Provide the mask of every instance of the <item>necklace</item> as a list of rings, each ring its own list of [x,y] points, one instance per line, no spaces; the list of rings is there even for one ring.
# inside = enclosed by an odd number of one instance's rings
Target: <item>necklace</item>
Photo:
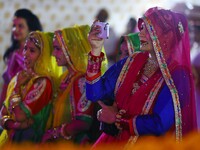
[[[158,65],[157,61],[151,58],[148,58],[148,59],[144,67],[144,69],[143,73],[142,73],[137,81],[133,83],[133,88],[131,94],[133,94],[139,89],[142,84],[143,84],[154,74],[158,67]]]
[[[157,70],[158,66],[158,64],[156,60],[151,58],[148,58],[147,63],[145,65],[143,74],[147,77],[148,77],[148,78],[152,76],[155,71]]]

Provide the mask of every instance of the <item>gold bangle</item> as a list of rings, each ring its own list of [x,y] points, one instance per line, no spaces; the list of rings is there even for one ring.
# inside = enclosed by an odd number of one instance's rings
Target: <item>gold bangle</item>
[[[10,120],[14,120],[10,118],[12,117],[6,115],[2,117],[1,122],[1,126],[5,129],[7,129],[6,124],[7,121]]]
[[[20,97],[21,97],[21,95],[17,93],[13,93],[11,97],[13,98]]]
[[[14,94],[16,95],[11,96],[11,98],[10,102],[15,103],[19,102],[20,100],[21,102],[21,96],[18,94]]]
[[[16,95],[11,96],[10,102],[10,106],[12,109],[13,110],[18,104],[19,106],[19,104],[21,101],[21,96],[18,94],[14,94]]]
[[[4,115],[1,119],[3,120],[5,118],[10,118],[12,117],[8,115]]]

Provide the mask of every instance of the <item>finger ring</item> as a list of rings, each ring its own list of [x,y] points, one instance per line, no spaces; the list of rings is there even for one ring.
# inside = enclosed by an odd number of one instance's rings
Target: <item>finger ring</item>
[[[102,109],[100,109],[97,113],[97,117],[98,121],[100,118],[101,112],[102,114]]]
[[[99,121],[100,114],[98,110],[97,114],[97,118]]]

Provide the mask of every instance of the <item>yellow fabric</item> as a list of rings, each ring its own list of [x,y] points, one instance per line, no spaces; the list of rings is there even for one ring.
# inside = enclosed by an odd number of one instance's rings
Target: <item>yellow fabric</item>
[[[34,69],[37,74],[42,76],[46,76],[50,77],[53,81],[53,89],[57,89],[59,85],[59,79],[62,73],[62,67],[59,67],[57,64],[55,57],[52,56],[53,48],[53,33],[49,32],[42,32],[38,31],[36,32],[32,32],[32,34],[35,38],[39,40],[39,42],[41,45],[41,53],[35,64]]]
[[[0,148],[2,146],[7,142],[8,136],[7,130],[3,130],[0,136]]]
[[[8,86],[7,93],[6,94],[6,98],[4,104],[7,109],[8,109],[9,103],[9,97],[12,93],[14,88],[14,86],[16,82],[16,75],[10,82]],[[9,131],[5,130],[3,130],[0,136],[0,148],[2,146],[7,142],[9,137],[8,138],[9,134]],[[11,116],[12,119],[13,117],[9,112],[8,110],[8,115]]]
[[[53,116],[54,114],[53,127],[61,126],[60,125],[67,122],[70,122],[72,117],[71,114],[70,99],[69,94],[73,83],[80,74],[81,73],[76,73],[78,74],[74,75],[67,87],[64,91],[60,91],[57,97],[57,98],[54,103],[54,111]],[[62,79],[66,78],[67,74],[68,76],[68,71],[67,71],[63,74]]]
[[[57,90],[59,86],[60,82],[60,78],[62,74],[62,67],[59,67],[54,56],[52,56],[53,48],[53,37],[54,33],[48,32],[44,32],[37,31],[34,35],[40,42],[42,50],[41,51],[40,57],[38,59],[34,67],[35,72],[41,75],[49,76],[53,82],[53,98],[54,100],[57,95]],[[52,119],[53,117],[51,112],[46,127],[46,129],[50,128],[52,123]]]
[[[87,38],[88,34],[89,34],[90,28],[88,25],[82,25],[80,26],[76,25],[73,27],[65,28],[62,30],[55,31],[55,36],[58,40],[60,45],[62,46],[69,56],[71,61],[69,62],[72,63],[71,67],[75,69],[75,70],[79,72],[86,73],[88,56],[89,51],[90,53],[91,47]],[[104,48],[103,49],[102,51],[105,55],[105,59],[102,63],[102,73],[104,73],[107,69],[107,65],[108,63]],[[61,32],[62,36],[61,38],[59,34]],[[64,43],[61,42],[63,38],[64,42]]]
[[[102,51],[104,54],[104,58],[105,58],[103,62],[102,61],[101,69],[101,73],[104,74],[108,68],[108,61],[105,51],[104,47],[103,46]]]

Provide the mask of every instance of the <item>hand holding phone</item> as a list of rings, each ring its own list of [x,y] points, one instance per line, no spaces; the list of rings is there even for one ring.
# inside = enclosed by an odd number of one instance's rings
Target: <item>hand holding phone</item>
[[[98,37],[105,39],[108,39],[109,37],[109,24],[105,22],[96,22],[95,25],[97,25],[101,27],[101,33],[98,34]]]

